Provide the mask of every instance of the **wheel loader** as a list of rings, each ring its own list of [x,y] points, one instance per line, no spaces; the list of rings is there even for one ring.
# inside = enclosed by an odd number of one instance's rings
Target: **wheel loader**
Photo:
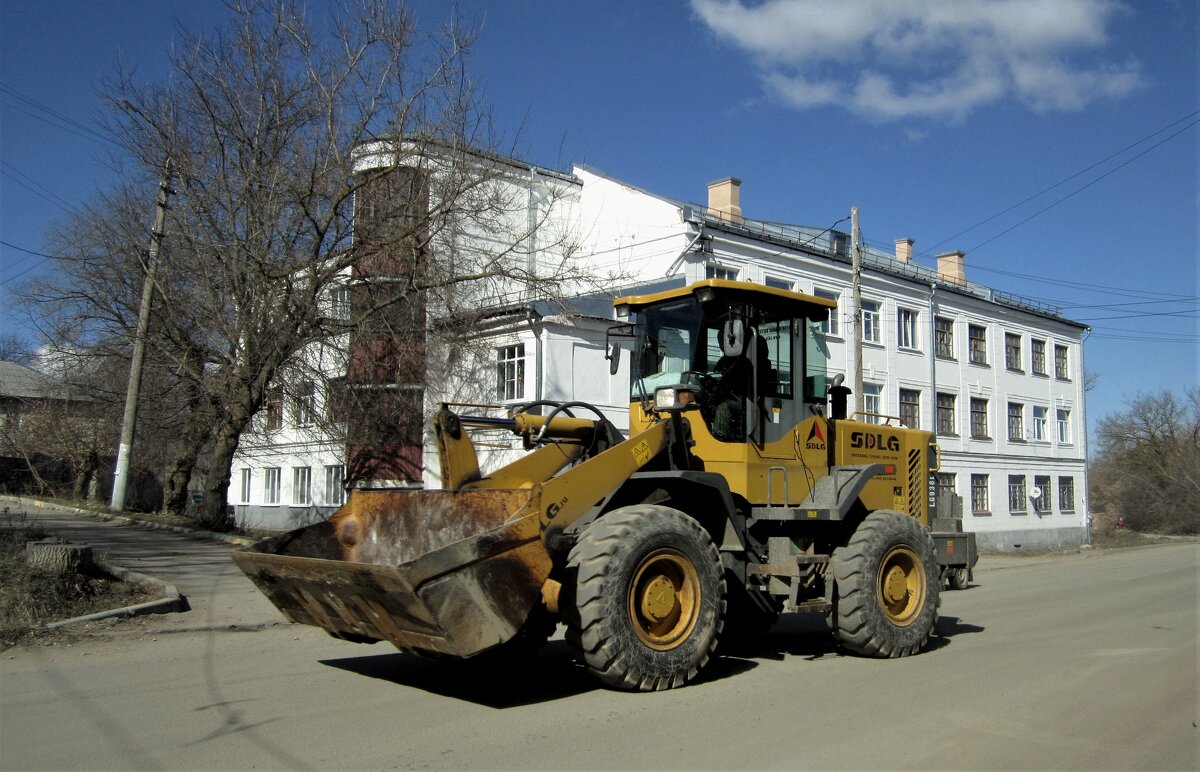
[[[696,678],[723,642],[764,633],[781,613],[822,613],[843,649],[871,657],[901,657],[919,652],[933,632],[943,582],[965,586],[976,559],[974,536],[954,520],[931,521],[932,477],[940,458],[932,435],[880,415],[847,416],[847,387],[826,375],[827,350],[821,326],[835,304],[824,299],[754,284],[714,279],[667,291],[615,299],[618,324],[609,330],[608,351],[614,373],[621,355],[630,356],[631,400],[627,438],[594,406],[582,402],[532,403],[503,416],[465,414],[444,405],[432,418],[441,467],[441,490],[353,488],[346,504],[327,520],[234,552],[236,562],[290,620],[321,627],[336,637],[359,642],[389,641],[402,650],[454,659],[537,647],[562,623],[581,664],[610,688],[647,691],[681,686]],[[471,432],[511,429],[528,451],[494,471],[481,468]]]

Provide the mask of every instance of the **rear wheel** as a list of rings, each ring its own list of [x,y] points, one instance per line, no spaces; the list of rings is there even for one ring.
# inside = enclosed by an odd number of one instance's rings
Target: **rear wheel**
[[[936,622],[941,580],[931,536],[914,518],[900,513],[880,510],[868,515],[845,547],[834,550],[832,565],[836,586],[835,621],[839,642],[850,651],[867,656],[896,657],[914,654],[929,640]]]
[[[678,510],[650,505],[625,507],[608,514],[585,529],[570,554],[566,582],[567,600],[562,609],[568,637],[583,664],[606,685],[622,689],[648,691],[677,687],[693,679],[715,651],[723,622],[725,583],[719,554],[707,532],[694,520]]]
[[[969,585],[969,570],[966,566],[951,568],[948,574],[948,584],[950,589],[955,590],[965,590]]]

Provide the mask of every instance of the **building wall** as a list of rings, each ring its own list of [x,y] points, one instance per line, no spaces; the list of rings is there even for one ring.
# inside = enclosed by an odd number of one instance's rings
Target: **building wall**
[[[988,291],[957,292],[949,281],[930,282],[868,269],[863,278],[863,300],[878,303],[878,340],[863,343],[864,384],[878,386],[878,414],[900,416],[900,389],[919,392],[918,426],[927,430],[938,427],[937,394],[953,397],[953,430],[938,431],[943,475],[953,475],[953,489],[963,500],[964,528],[975,531],[983,548],[1016,549],[1070,546],[1086,540],[1087,486],[1081,327],[1034,310],[993,302]],[[691,283],[716,274],[813,293],[833,293],[839,303],[834,333],[829,336],[830,371],[852,376],[850,267],[846,262],[735,231],[700,227],[687,208],[583,167],[573,169],[574,182],[513,174],[514,202],[521,185],[526,185],[529,256],[547,265],[568,257],[595,281],[579,283],[580,293],[600,285],[617,295],[621,286],[671,277]],[[432,373],[425,408],[431,414],[441,400],[514,404],[535,399],[596,403],[621,430],[627,430],[628,356],[611,377],[604,355],[605,319],[519,311],[483,326],[470,353]],[[246,446],[235,466],[230,499],[238,495],[241,464],[252,470],[254,482],[249,502],[233,501],[243,522],[281,528],[326,515],[331,504],[316,493],[310,506],[261,505],[265,468],[283,469],[283,501],[289,501],[291,469],[309,458],[315,487],[325,465],[340,463],[339,448],[289,440],[282,436],[258,446]],[[496,394],[499,351],[520,345],[524,368],[518,393]],[[494,468],[521,453],[519,440],[499,431],[486,434],[480,454],[483,468]],[[1039,510],[1026,495],[1023,506],[1010,506],[1009,477],[1024,479],[1027,493],[1041,476],[1050,478],[1049,506]],[[937,357],[934,320],[941,316],[952,321],[954,355]],[[423,460],[425,486],[439,486],[436,450],[427,429]],[[972,363],[968,348],[970,325],[986,329],[986,364]],[[987,437],[972,437],[971,399],[987,399]],[[1021,368],[1005,366],[1005,333],[1021,336]],[[1022,436],[1008,437],[1007,404],[1022,405]],[[1032,372],[1032,340],[1045,341],[1045,375]],[[986,504],[972,507],[972,478],[986,475]],[[489,237],[465,229],[457,234],[470,249],[485,249]],[[1066,347],[1069,370],[1067,379],[1055,374],[1054,346]],[[1033,434],[1034,408],[1046,410],[1046,431],[1040,439]],[[909,341],[901,341],[901,311],[915,315]],[[1056,419],[1058,410],[1068,411],[1069,433],[1060,440]],[[1071,480],[1074,506],[1061,499],[1058,484]],[[510,225],[518,229],[523,214],[514,207]],[[517,286],[504,300],[521,296]],[[875,263],[889,259],[876,252]]]

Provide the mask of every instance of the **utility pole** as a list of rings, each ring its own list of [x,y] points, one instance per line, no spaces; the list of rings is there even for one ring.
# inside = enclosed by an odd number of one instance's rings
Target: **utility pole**
[[[155,220],[151,235],[146,270],[134,340],[134,345],[120,440],[119,444],[111,508],[117,511],[124,511],[128,479],[130,451],[134,438],[146,337],[150,317],[155,280],[164,228],[168,196],[170,195],[171,163],[169,157],[164,164],[157,195]]]
[[[852,260],[852,326],[853,330],[852,353],[852,364],[854,380],[855,412],[861,413],[864,409],[862,354],[863,348],[861,281],[861,237],[858,207],[853,207],[851,212],[852,228],[851,238]]]

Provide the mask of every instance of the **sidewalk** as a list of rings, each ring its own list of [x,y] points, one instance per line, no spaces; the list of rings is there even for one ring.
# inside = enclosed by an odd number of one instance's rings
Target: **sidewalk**
[[[254,628],[285,623],[284,618],[232,562],[229,552],[239,545],[162,529],[152,529],[119,520],[104,521],[99,516],[71,507],[63,507],[33,499],[2,496],[0,506],[8,508],[10,517],[25,513],[30,521],[39,524],[47,531],[70,541],[92,545],[97,558],[111,564],[150,576],[177,587],[188,599],[192,611],[141,617],[147,632],[165,632],[230,628]]]

